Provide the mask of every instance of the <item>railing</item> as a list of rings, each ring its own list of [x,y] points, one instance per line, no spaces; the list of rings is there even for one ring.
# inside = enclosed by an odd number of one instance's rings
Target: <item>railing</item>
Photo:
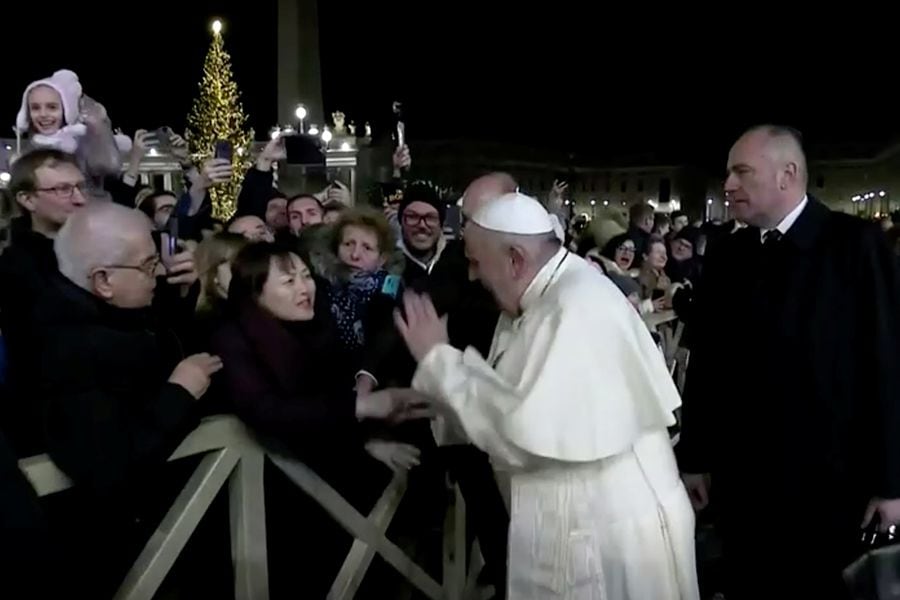
[[[232,554],[236,600],[264,600],[269,597],[263,473],[266,451],[252,438],[239,420],[230,415],[208,418],[181,443],[169,460],[200,454],[205,455],[132,566],[115,596],[117,600],[148,600],[152,598],[220,489],[228,482]],[[460,600],[476,595],[474,577],[466,581],[465,508],[458,488],[453,488],[445,528],[443,584],[434,580],[385,535],[406,489],[405,476],[395,476],[367,517],[361,514],[313,471],[296,459],[270,454],[272,462],[328,512],[355,540],[328,594],[328,599],[350,599],[356,593],[373,558],[378,553],[424,595],[434,600]],[[39,495],[44,496],[68,489],[72,483],[53,463],[46,454],[21,460],[19,464]]]

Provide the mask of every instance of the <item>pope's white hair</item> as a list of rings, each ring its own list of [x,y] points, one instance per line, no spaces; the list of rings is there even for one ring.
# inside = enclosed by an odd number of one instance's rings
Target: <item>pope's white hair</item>
[[[71,215],[57,234],[54,245],[59,271],[67,278],[75,284],[90,291],[90,276],[93,269],[124,262],[133,248],[133,241],[142,234],[151,232],[151,224],[147,216],[139,211],[109,202],[95,201],[80,209]]]

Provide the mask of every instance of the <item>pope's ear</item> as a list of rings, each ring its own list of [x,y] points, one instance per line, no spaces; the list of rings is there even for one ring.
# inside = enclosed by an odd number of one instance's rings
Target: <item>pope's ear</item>
[[[527,264],[527,254],[524,249],[515,245],[509,246],[509,257],[513,268],[514,274],[518,277],[524,272]]]

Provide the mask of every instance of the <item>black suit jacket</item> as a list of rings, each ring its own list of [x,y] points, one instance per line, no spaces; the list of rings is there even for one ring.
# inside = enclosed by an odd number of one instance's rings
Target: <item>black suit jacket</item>
[[[682,436],[678,449],[683,472],[711,472],[726,517],[741,520],[743,536],[767,536],[773,529],[801,522],[841,536],[856,531],[869,497],[900,498],[900,284],[895,261],[878,227],[854,217],[832,211],[812,198],[797,220],[773,249],[762,247],[759,229],[747,228],[722,239],[707,259],[693,314],[694,342],[685,391]]]

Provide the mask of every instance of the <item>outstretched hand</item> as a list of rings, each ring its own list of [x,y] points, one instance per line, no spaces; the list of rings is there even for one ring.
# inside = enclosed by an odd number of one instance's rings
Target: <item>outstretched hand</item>
[[[394,316],[396,327],[404,339],[411,353],[417,362],[421,362],[435,346],[449,343],[446,317],[439,317],[431,300],[428,296],[406,291],[404,295],[404,313],[396,309]]]
[[[414,390],[407,388],[392,388],[366,394],[362,393],[358,394],[356,404],[356,416],[361,419],[378,419],[394,423],[423,418],[431,418],[434,414],[430,398]]]

